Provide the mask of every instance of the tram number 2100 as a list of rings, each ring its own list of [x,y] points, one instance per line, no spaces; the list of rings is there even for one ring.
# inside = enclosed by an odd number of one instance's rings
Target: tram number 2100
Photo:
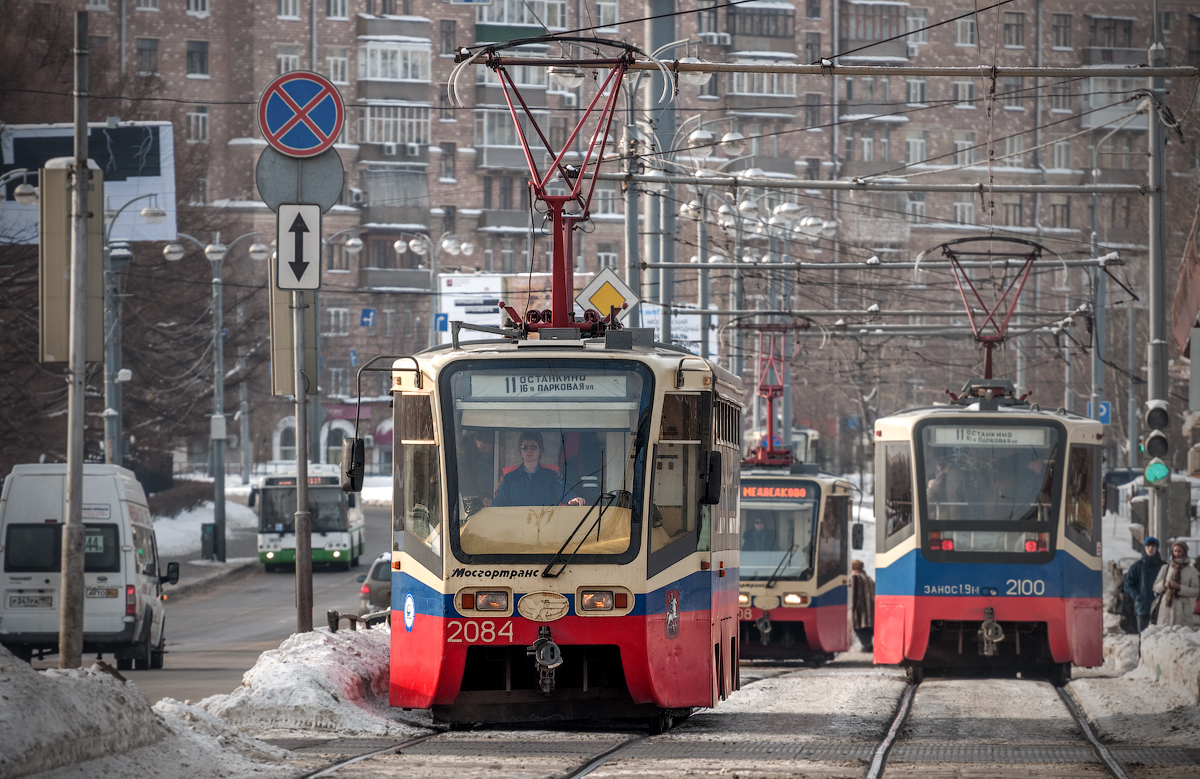
[[[1045,590],[1045,583],[1041,580],[1019,579],[1010,579],[1006,581],[1007,589],[1005,595],[1031,596],[1040,596],[1044,594]]]
[[[490,620],[478,621],[464,621],[452,620],[447,623],[449,634],[446,643],[494,643],[505,640],[510,644],[513,640],[513,623],[509,621],[498,624]]]

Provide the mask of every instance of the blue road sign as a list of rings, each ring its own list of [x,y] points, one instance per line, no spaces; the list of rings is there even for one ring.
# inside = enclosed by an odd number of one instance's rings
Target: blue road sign
[[[772,438],[772,442],[771,448],[782,448],[783,444],[782,438],[778,433]],[[763,435],[760,444],[762,446],[767,446],[767,436]]]
[[[1098,419],[1102,424],[1107,425],[1111,423],[1111,403],[1108,401],[1100,401],[1100,411]],[[1092,404],[1089,400],[1087,407],[1087,413],[1088,417],[1092,417]]]
[[[335,86],[320,74],[303,71],[292,71],[275,78],[263,92],[258,105],[259,126],[264,138],[271,147],[288,156],[303,158],[315,156],[330,148],[341,133],[345,116],[345,108],[341,97]]]
[[[363,308],[362,310],[360,323],[362,327],[370,328],[374,326],[375,323],[376,309],[372,308]]]
[[[354,349],[349,349],[349,355],[350,365],[353,367],[357,367],[359,363],[358,362],[357,351]]]
[[[435,316],[435,329],[439,332],[447,332],[449,329],[449,321],[447,313],[437,313]]]

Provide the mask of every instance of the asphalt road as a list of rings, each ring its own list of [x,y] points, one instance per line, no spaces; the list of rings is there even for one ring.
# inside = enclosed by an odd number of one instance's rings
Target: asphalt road
[[[252,667],[263,652],[275,648],[297,629],[296,582],[294,571],[286,568],[268,575],[261,566],[255,565],[168,599],[166,618],[167,656],[162,670],[122,671],[122,675],[134,682],[152,704],[165,697],[195,701],[214,694],[229,693],[241,685],[243,674]],[[371,559],[389,549],[390,529],[390,506],[364,506],[366,529],[366,549],[359,566],[348,572],[317,567],[313,573],[313,627],[326,626],[328,609],[357,615],[360,584],[356,577],[367,572]],[[232,532],[227,541],[227,554],[230,559],[255,557],[257,553],[254,531]],[[56,656],[33,663],[35,668],[56,667]],[[85,665],[94,658],[84,656]]]

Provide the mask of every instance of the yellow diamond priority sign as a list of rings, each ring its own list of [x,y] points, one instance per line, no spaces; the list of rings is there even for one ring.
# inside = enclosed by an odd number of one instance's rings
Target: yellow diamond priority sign
[[[623,321],[630,314],[633,307],[639,302],[638,298],[611,268],[605,268],[587,285],[577,297],[576,302],[584,309],[594,309],[603,316],[607,316],[611,308],[616,308],[618,321]],[[627,304],[627,308],[621,309],[623,304]]]

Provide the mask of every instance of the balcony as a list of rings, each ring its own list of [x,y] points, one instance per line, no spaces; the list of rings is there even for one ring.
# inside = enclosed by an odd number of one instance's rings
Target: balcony
[[[1086,66],[1099,65],[1147,65],[1147,50],[1142,48],[1092,47],[1084,47],[1081,52],[1082,64]],[[1167,63],[1170,63],[1170,50],[1167,48]]]
[[[1135,103],[1118,103],[1099,110],[1079,116],[1080,128],[1085,130],[1100,128],[1123,121],[1135,107]],[[1148,130],[1148,119],[1145,113],[1136,116],[1122,125],[1122,130]]]
[[[425,269],[362,268],[359,272],[359,287],[366,289],[402,289],[425,290],[431,289],[431,275],[429,270]]]
[[[534,38],[545,35],[546,29],[538,25],[511,24],[475,23],[475,37],[477,43],[498,43],[525,38]]]
[[[367,223],[389,225],[404,225],[405,229],[414,230],[419,228],[428,229],[429,219],[429,207],[421,206],[386,205],[388,204],[375,205],[368,203],[363,209],[363,221]]]
[[[357,79],[356,97],[361,101],[372,100],[400,100],[428,104],[431,96],[431,83],[427,81],[399,81],[364,79]]]
[[[523,174],[528,174],[529,169],[523,149],[516,146],[492,146],[476,145],[476,169],[482,168],[519,171]],[[535,160],[540,164],[543,174],[550,161],[544,152],[534,152]]]
[[[375,161],[398,162],[427,164],[429,159],[428,145],[423,143],[370,143],[364,142],[359,144],[359,161]]]
[[[897,162],[886,160],[850,160],[842,163],[841,172],[842,178],[853,178],[875,176],[903,166],[904,162]]]
[[[505,233],[513,232],[524,233],[529,230],[530,215],[528,211],[517,209],[489,209],[481,212],[478,219],[478,230],[483,231]]]
[[[789,95],[759,94],[727,94],[727,104],[729,113],[734,114],[761,116],[765,115],[790,118],[796,116],[797,108],[797,96],[793,94]]]
[[[360,15],[356,17],[356,36],[401,36],[431,40],[432,22],[428,19],[416,17],[371,17]]]
[[[854,53],[841,59],[851,62],[856,58],[867,58],[888,57],[900,60],[907,60],[907,41],[903,38],[871,45],[875,39],[839,38],[839,51],[854,51]],[[868,48],[859,50],[863,45]]]
[[[506,102],[505,94],[502,87],[496,84],[476,83],[476,91],[475,104],[481,106],[485,105],[492,106],[503,106]],[[547,101],[546,97],[547,91],[545,86],[518,85],[521,97],[530,108],[545,108]]]

